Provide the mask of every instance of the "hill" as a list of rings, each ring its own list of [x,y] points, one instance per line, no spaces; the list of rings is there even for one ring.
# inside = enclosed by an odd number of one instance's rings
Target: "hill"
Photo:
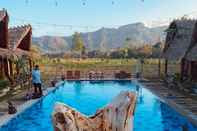
[[[160,27],[151,28],[147,27],[142,23],[135,23],[133,24],[125,25],[118,28],[102,28],[98,30],[93,32],[81,33],[84,42],[86,47],[89,51],[94,50],[108,51],[108,50],[116,48],[121,48],[127,46],[127,47],[131,46],[135,46],[137,47],[141,46],[145,44],[150,44],[152,45],[159,41],[160,38],[164,39],[165,36],[163,32],[167,28],[166,26]],[[55,36],[43,36],[41,37],[34,37],[33,39],[33,43],[40,47],[42,51],[47,52],[64,52],[69,50],[72,46],[72,36],[63,37]]]

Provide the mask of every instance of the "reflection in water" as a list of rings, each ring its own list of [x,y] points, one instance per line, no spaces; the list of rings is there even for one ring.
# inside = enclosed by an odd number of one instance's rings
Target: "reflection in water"
[[[138,100],[138,104],[143,104],[144,103],[143,96],[139,96]]]
[[[137,99],[138,97],[137,102],[139,104],[143,104],[144,102],[143,98],[144,100],[142,89],[139,85],[136,85]]]
[[[83,84],[80,82],[82,81],[76,81],[73,86],[75,91],[75,93],[78,97],[79,93],[80,95],[82,90]]]
[[[163,121],[162,122],[164,126],[165,127],[163,127],[165,131],[173,131],[171,130],[176,129],[176,131],[196,131],[197,129],[190,124],[186,118],[180,117],[180,114],[179,114],[173,110],[169,108],[166,104],[162,103],[160,105],[161,109],[161,113]]]

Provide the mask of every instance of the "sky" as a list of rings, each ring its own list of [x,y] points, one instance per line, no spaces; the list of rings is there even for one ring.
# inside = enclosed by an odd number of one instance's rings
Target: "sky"
[[[116,28],[120,26],[137,22],[143,22],[149,26],[157,26],[161,25],[166,24],[170,21],[175,18],[179,18],[185,14],[196,17],[197,15],[197,0],[0,0],[0,9],[5,8],[8,12],[10,17],[10,21],[9,26],[14,26],[26,24],[31,24],[33,28],[33,36],[51,35],[62,36],[67,36],[77,31],[80,32],[91,32],[103,27]]]

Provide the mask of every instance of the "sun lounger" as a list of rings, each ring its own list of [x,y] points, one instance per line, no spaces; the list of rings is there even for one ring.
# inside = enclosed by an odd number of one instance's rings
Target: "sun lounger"
[[[114,74],[115,78],[120,79],[126,79],[131,78],[131,74],[124,71],[119,71],[119,72]]]
[[[75,71],[74,75],[74,79],[79,80],[80,78],[80,71]]]
[[[73,72],[71,71],[67,71],[67,79],[73,79]]]

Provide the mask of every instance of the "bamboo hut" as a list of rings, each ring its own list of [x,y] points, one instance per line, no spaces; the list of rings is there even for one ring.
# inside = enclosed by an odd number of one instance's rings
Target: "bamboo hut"
[[[166,31],[167,33],[165,45],[162,56],[165,60],[165,73],[167,76],[168,72],[168,61],[179,61],[181,64],[181,70],[180,75],[181,73],[181,78],[182,80],[183,76],[187,74],[187,70],[186,66],[187,64],[187,60],[184,58],[187,51],[190,46],[192,38],[193,31],[196,21],[194,20],[183,18],[179,20],[174,20]]]
[[[14,63],[13,61],[13,57],[16,56],[17,58],[25,56],[29,58],[29,66],[31,71],[32,64],[30,54],[31,39],[32,33],[32,29],[30,25],[28,25],[20,26],[8,29],[9,16],[8,15],[7,11],[4,9],[0,11],[0,64],[1,68],[0,71],[1,75],[6,76],[11,82],[13,81],[12,76],[13,78],[13,67]]]
[[[197,81],[197,23],[196,21],[194,28],[192,36],[191,43],[187,52],[186,53],[185,58],[187,61],[187,65],[184,66],[186,66],[185,68],[187,72],[186,72],[190,77],[193,80]]]
[[[9,29],[9,34],[8,32],[9,36],[8,39],[9,41],[8,46],[9,50],[11,50],[15,56],[20,57],[27,56],[29,61],[29,68],[31,71],[32,65],[32,64],[30,56],[31,37],[32,33],[32,29],[30,25],[23,25],[25,26],[20,26],[12,28]],[[13,67],[11,67],[10,70],[10,74],[13,75]],[[12,61],[10,61],[10,66],[13,66]],[[17,74],[19,73],[18,71]],[[16,70],[18,70],[17,68]]]

